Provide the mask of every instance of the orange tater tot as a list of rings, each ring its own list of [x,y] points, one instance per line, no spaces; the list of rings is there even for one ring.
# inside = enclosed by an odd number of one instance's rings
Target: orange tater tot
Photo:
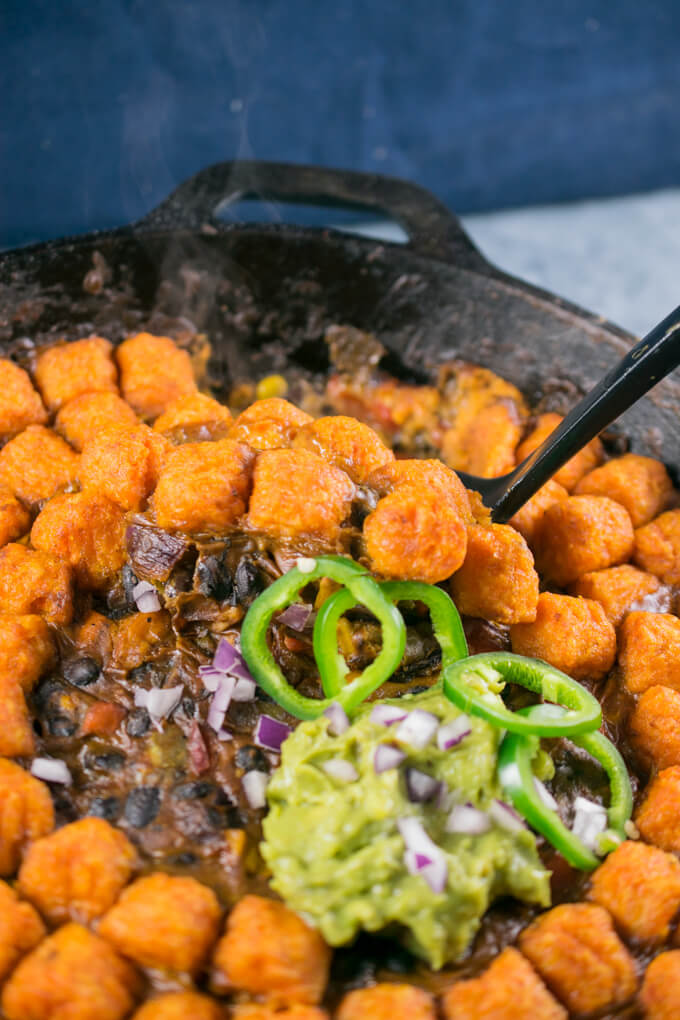
[[[55,646],[49,627],[39,615],[19,615],[0,613],[0,676],[4,675],[16,680],[26,693],[30,692],[36,682],[46,669],[53,664],[55,657]]]
[[[227,439],[214,442],[188,443],[173,449],[161,471],[152,501],[158,525],[166,529],[178,529],[189,532],[220,532],[232,525],[246,512],[254,455],[247,446]]]
[[[156,419],[168,405],[179,397],[197,391],[191,359],[188,353],[180,348],[169,337],[140,333],[123,342],[115,351],[121,376],[121,390],[124,398],[142,419]]]
[[[671,614],[642,612],[628,613],[620,629],[619,640],[619,663],[625,689],[634,694],[638,694],[656,685],[668,687],[680,692],[680,620]]]
[[[463,433],[457,425],[444,433],[441,447],[443,460],[452,467],[486,478],[496,477],[511,471],[515,464],[515,449],[521,437],[521,419],[516,405],[510,400],[499,402],[484,408]]]
[[[407,984],[383,983],[372,987],[356,989],[347,993],[342,1000],[336,1014],[336,1020],[408,1020],[437,1020],[433,997],[422,989]]]
[[[593,600],[543,592],[538,597],[535,621],[515,624],[509,629],[513,652],[532,658],[541,659],[576,679],[599,679],[613,667],[616,654],[616,634],[601,605]]]
[[[627,509],[635,528],[642,526],[654,518],[667,506],[673,491],[672,482],[665,467],[659,460],[630,453],[611,460],[585,475],[575,487],[574,492],[580,494],[603,495],[615,500]]]
[[[228,438],[238,442],[244,442],[259,451],[288,448],[302,426],[313,421],[312,417],[288,401],[281,398],[272,397],[256,401],[239,414],[228,434]]]
[[[649,523],[636,530],[633,555],[634,562],[643,569],[655,574],[665,584],[680,584],[680,509],[665,512]]]
[[[197,392],[182,395],[170,403],[154,423],[153,428],[174,442],[179,437],[180,441],[186,441],[182,435],[187,432],[202,440],[211,440],[223,438],[232,422],[232,416],[228,408],[211,397],[202,393]]]
[[[676,1020],[680,1015],[680,950],[671,950],[661,954],[651,961],[646,970],[639,996],[639,1001],[644,1013],[645,1020]]]
[[[248,1003],[234,1006],[230,1015],[230,1020],[330,1020],[330,1016],[326,1011],[314,1006],[300,1003],[296,1003],[281,1009],[266,1003]]]
[[[570,594],[595,600],[601,604],[608,618],[615,627],[621,623],[630,607],[646,596],[652,594],[660,588],[660,582],[654,575],[640,570],[629,564],[624,564],[584,574],[568,589]]]
[[[435,491],[448,500],[457,510],[466,523],[472,523],[473,517],[469,493],[456,473],[438,460],[430,459],[406,459],[387,462],[372,472],[367,480],[368,487],[374,489],[382,496],[387,495],[403,484],[408,484],[417,489]]]
[[[101,818],[87,817],[71,823],[33,842],[26,852],[19,872],[17,885],[21,894],[33,903],[45,918],[54,926],[69,920],[88,923],[100,916],[114,904],[130,877],[137,858],[136,851],[123,833]]]
[[[680,862],[671,854],[639,842],[627,841],[618,846],[593,874],[588,898],[608,910],[619,929],[626,937],[659,942],[667,938],[672,920],[680,908]]]
[[[75,449],[81,452],[86,444],[101,432],[114,428],[134,427],[138,422],[135,412],[116,392],[88,392],[80,395],[64,404],[57,415],[54,427]]]
[[[0,881],[0,984],[4,981],[22,957],[36,946],[46,936],[46,929],[41,919],[30,904],[20,901],[16,893],[8,884]]]
[[[423,489],[403,482],[379,501],[374,511],[367,516],[363,524],[363,537],[372,570],[385,577],[437,583],[451,576],[463,564],[467,547],[467,534],[466,523],[452,502],[444,501],[436,490]]]
[[[508,522],[513,527],[523,536],[528,545],[532,546],[536,530],[547,508],[557,502],[565,500],[568,496],[567,490],[558,483],[551,479],[540,488],[520,509]]]
[[[583,574],[619,564],[629,559],[633,548],[634,534],[630,518],[624,507],[607,497],[580,495],[557,502],[547,508],[536,529],[533,548],[539,573],[547,580],[562,587],[576,580]]]
[[[122,1020],[129,1015],[141,991],[141,982],[133,967],[125,961],[101,938],[79,924],[71,923],[64,926],[43,941],[20,962],[2,990],[1,1004],[6,1020]]]
[[[51,553],[72,567],[76,581],[83,588],[96,591],[106,589],[126,561],[125,534],[125,515],[119,505],[103,495],[91,492],[79,492],[74,494],[60,495],[48,501],[34,523],[31,533],[31,542],[36,549]]]
[[[600,440],[596,437],[562,466],[553,476],[553,480],[563,486],[568,492],[572,492],[575,487],[582,477],[595,468],[604,459],[604,451]],[[538,416],[535,427],[531,433],[526,437],[516,450],[516,463],[519,464],[548,438],[563,419],[561,415],[553,413],[547,413]]]
[[[273,1004],[282,1005],[299,1002],[314,1005],[322,999],[328,979],[331,951],[319,934],[282,903],[253,895],[245,895],[228,916],[226,932],[217,945],[214,956],[215,980],[221,987],[232,988],[265,998]]]
[[[191,991],[165,993],[148,1001],[132,1015],[131,1020],[225,1020],[225,1014],[217,1002],[197,992]]]
[[[118,392],[116,367],[111,356],[112,344],[102,337],[93,336],[79,341],[58,344],[47,348],[38,353],[34,375],[46,406],[53,411],[83,393],[97,391]]]
[[[0,441],[4,441],[13,437],[30,425],[44,425],[47,420],[47,414],[39,394],[34,388],[27,372],[8,359],[0,359]]]
[[[478,978],[457,982],[445,993],[442,1000],[443,1016],[447,1020],[515,1020],[526,1017],[535,1020],[567,1020],[567,1014],[563,1007],[554,999],[526,959],[514,948],[508,946]]]
[[[532,554],[522,536],[510,526],[495,524],[487,525],[473,524],[468,526],[467,552],[463,564],[450,580],[451,595],[460,612],[468,616],[482,617],[495,622],[507,624],[529,622],[535,620],[538,598],[538,576],[534,567]]]
[[[66,625],[71,621],[73,614],[72,574],[70,568],[54,557],[38,550],[32,550],[20,544],[11,543],[0,549],[0,612],[19,614],[35,614],[44,616],[50,623]]]
[[[62,490],[73,486],[78,476],[80,458],[73,449],[51,430],[39,425],[31,425],[8,443],[0,452],[0,481],[25,503],[33,507]]]
[[[340,536],[341,525],[349,515],[355,487],[346,474],[309,451],[278,449],[264,451],[256,457],[248,517],[249,526],[276,538],[295,538],[308,536],[334,548]]]
[[[637,983],[634,962],[615,933],[609,914],[596,904],[570,903],[558,906],[540,916],[520,935],[519,946],[552,992],[562,1001],[569,1011],[578,1014],[613,1008],[624,1003],[634,995]]]
[[[680,854],[680,766],[673,766],[659,772],[646,789],[645,798],[635,814],[634,820],[643,838],[664,850]]]
[[[120,952],[141,966],[193,973],[200,969],[217,939],[221,910],[214,891],[190,877],[171,876],[160,872],[139,879],[128,887],[100,922],[99,933],[115,945]]]
[[[633,745],[645,762],[661,769],[680,764],[680,693],[668,687],[655,685],[643,692],[639,699],[630,719],[630,738]]]
[[[395,456],[373,429],[351,417],[341,416],[330,416],[320,418],[301,427],[294,439],[293,447],[310,450],[341,469],[356,483],[364,485],[372,471],[393,460]]]
[[[144,424],[135,427],[110,429],[96,435],[86,443],[81,457],[80,478],[83,490],[106,496],[125,510],[141,510],[156,486],[163,465],[173,447],[166,439]]]
[[[35,748],[35,739],[23,691],[17,680],[10,676],[0,675],[0,755],[10,758],[28,756],[33,755]]]
[[[0,547],[21,537],[30,529],[31,518],[29,514],[13,493],[10,488],[0,483]]]
[[[53,804],[48,787],[14,762],[0,757],[0,875],[8,877],[14,874],[19,865],[20,859],[28,844],[52,831],[55,823]]]

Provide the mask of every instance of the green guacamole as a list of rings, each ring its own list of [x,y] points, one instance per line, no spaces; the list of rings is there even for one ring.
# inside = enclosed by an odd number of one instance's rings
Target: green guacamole
[[[396,726],[384,726],[369,720],[372,705],[365,705],[344,735],[329,736],[327,717],[302,723],[283,744],[281,764],[272,777],[267,794],[270,810],[264,822],[262,853],[272,872],[272,886],[292,908],[320,930],[329,945],[340,945],[349,942],[361,928],[371,932],[398,925],[411,949],[436,968],[462,957],[479,927],[481,917],[495,898],[507,895],[545,906],[550,904],[549,877],[538,856],[534,836],[529,830],[511,831],[493,824],[489,832],[476,836],[446,833],[446,822],[453,803],[469,803],[484,810],[494,798],[503,798],[496,774],[496,758],[501,732],[481,719],[471,719],[472,732],[455,747],[440,751],[434,738],[423,751],[402,746],[409,756],[400,767],[376,775],[372,760],[380,742],[394,744]],[[405,846],[396,821],[409,816],[419,817],[431,839],[445,852],[449,872],[444,892],[435,894],[421,874],[410,874],[404,863]],[[449,791],[448,802],[410,803],[406,793],[404,769],[410,765],[444,782]],[[438,689],[386,702],[410,709],[421,708],[447,723],[461,714]],[[338,757],[351,763],[359,776],[355,781],[342,781],[323,772],[321,763]]]

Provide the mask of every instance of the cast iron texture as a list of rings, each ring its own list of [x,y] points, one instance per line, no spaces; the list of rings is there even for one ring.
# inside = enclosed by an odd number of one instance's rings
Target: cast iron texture
[[[457,357],[487,365],[519,386],[532,403],[542,396],[557,410],[565,410],[626,352],[633,338],[609,323],[503,273],[488,264],[447,209],[429,193],[397,179],[322,168],[239,161],[211,166],[183,184],[144,220],[119,230],[50,242],[0,255],[0,349],[16,357],[29,346],[59,337],[75,338],[95,331],[115,341],[140,328],[177,335],[195,328],[208,334],[213,348],[211,374],[224,388],[251,376],[303,368],[311,377],[328,369],[325,345],[319,342],[327,325],[348,324],[376,333],[392,353],[387,366],[417,380],[433,378],[440,363]],[[281,225],[227,225],[219,220],[220,207],[245,196],[379,210],[405,227],[410,239],[407,245],[385,244],[332,231]],[[676,372],[621,418],[621,427],[633,440],[633,448],[678,466],[680,378]]]

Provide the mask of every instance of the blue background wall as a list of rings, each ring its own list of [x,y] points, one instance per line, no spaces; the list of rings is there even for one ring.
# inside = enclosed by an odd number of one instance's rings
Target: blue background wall
[[[417,4],[392,0],[103,0],[0,0],[0,247],[122,223],[143,215],[182,179],[208,163],[236,156],[315,162],[381,171],[411,178],[431,188],[459,212],[644,190],[680,182],[680,4],[675,0],[574,0],[547,4],[525,0],[426,0]]]

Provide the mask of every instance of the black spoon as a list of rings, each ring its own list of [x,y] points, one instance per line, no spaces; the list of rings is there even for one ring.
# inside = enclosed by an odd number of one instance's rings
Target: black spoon
[[[568,414],[553,433],[513,471],[500,477],[484,478],[457,472],[466,487],[479,492],[485,505],[491,509],[492,520],[500,524],[509,520],[561,466],[680,363],[680,305],[632,348],[623,358]]]

